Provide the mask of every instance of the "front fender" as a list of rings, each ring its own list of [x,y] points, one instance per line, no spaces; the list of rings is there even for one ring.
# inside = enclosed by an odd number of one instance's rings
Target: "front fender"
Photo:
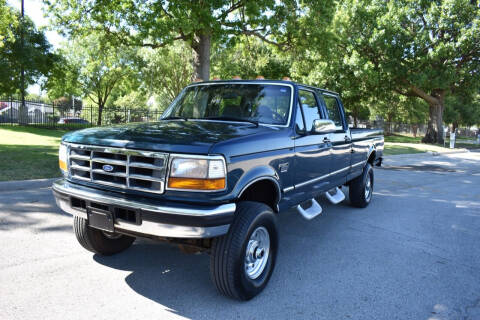
[[[248,187],[256,182],[263,180],[267,180],[271,181],[275,185],[276,193],[276,201],[277,205],[280,200],[281,195],[279,179],[277,172],[273,168],[269,166],[260,166],[253,168],[247,172],[245,172],[237,182],[233,190],[232,189],[232,194],[237,198],[241,197],[242,194]]]

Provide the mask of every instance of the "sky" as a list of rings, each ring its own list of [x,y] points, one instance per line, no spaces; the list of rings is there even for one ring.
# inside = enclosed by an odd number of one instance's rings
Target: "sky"
[[[49,23],[48,18],[45,17],[43,11],[44,5],[41,0],[24,0],[24,14],[29,17],[35,24],[37,28],[42,27],[48,27]],[[50,43],[55,48],[59,48],[62,41],[65,39],[55,31],[46,30],[45,34],[47,38]],[[40,86],[35,84],[28,87],[27,92],[40,95],[43,93]],[[11,6],[19,10],[20,10],[21,6],[21,0],[7,0],[7,3]]]

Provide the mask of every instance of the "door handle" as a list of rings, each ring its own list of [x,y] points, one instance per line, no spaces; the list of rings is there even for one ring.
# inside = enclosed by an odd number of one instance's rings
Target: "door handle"
[[[345,142],[349,142],[351,140],[349,136],[346,135],[344,138]]]
[[[327,137],[326,137],[323,139],[323,143],[329,143],[332,141]]]

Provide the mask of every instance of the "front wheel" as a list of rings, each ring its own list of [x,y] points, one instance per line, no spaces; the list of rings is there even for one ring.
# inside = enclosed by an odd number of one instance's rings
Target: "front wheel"
[[[276,218],[270,207],[261,203],[245,201],[238,203],[234,221],[231,226],[229,232],[224,236],[214,239],[212,247],[211,263],[210,267],[212,280],[217,289],[223,294],[232,298],[240,300],[249,300],[261,292],[267,284],[273,272],[278,248],[278,236],[276,224]]]
[[[373,193],[374,178],[373,169],[370,163],[367,163],[365,166],[361,175],[350,182],[349,189],[349,195],[351,204],[356,207],[363,208],[369,205],[371,201]]]
[[[135,238],[128,236],[115,233],[110,233],[93,228],[88,225],[88,220],[75,216],[73,225],[75,234],[78,241],[84,248],[92,252],[103,255],[112,255],[125,250],[134,242]]]

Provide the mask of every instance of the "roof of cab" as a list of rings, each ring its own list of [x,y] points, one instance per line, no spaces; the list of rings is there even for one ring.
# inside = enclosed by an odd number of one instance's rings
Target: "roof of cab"
[[[275,80],[265,79],[259,80],[237,79],[225,79],[223,80],[214,80],[194,82],[190,84],[189,85],[189,86],[199,84],[204,84],[227,83],[259,83],[259,84],[268,82],[271,83],[280,83],[289,84],[295,86],[307,88],[311,89],[316,90],[338,96],[339,94],[336,92],[321,88],[303,84],[288,80]]]

